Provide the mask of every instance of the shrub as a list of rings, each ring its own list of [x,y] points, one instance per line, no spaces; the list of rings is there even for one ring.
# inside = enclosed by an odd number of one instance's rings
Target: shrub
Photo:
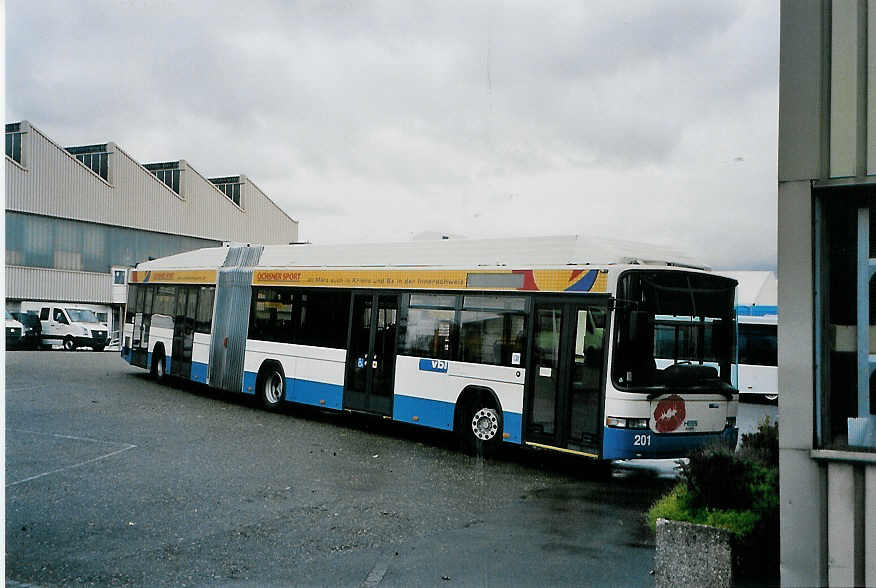
[[[754,433],[743,435],[740,450],[736,452],[719,445],[705,447],[692,453],[687,464],[681,465],[681,482],[654,504],[646,515],[650,528],[656,528],[656,518],[663,518],[710,525],[729,530],[740,537],[755,536],[771,537],[777,531],[778,495],[778,426],[765,418]]]
[[[766,465],[778,467],[779,459],[778,426],[777,422],[771,422],[769,418],[765,417],[758,425],[756,432],[742,435],[742,441],[739,453],[743,456]]]

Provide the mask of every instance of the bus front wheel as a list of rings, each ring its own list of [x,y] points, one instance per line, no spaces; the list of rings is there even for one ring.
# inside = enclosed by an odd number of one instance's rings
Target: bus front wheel
[[[489,402],[480,400],[479,401],[469,402],[466,406],[459,424],[460,433],[464,447],[469,453],[484,457],[488,456],[493,453],[498,446],[502,438],[503,428],[502,412]]]
[[[73,351],[77,348],[74,340],[71,336],[66,336],[63,341],[63,348],[68,351]]]
[[[285,379],[281,369],[275,365],[269,365],[261,369],[259,380],[258,391],[259,398],[263,407],[268,410],[275,411],[279,410],[285,397]]]

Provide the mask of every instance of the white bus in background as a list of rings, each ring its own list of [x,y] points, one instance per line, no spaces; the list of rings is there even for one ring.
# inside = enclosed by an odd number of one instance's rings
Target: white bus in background
[[[738,315],[737,321],[738,335],[737,339],[738,353],[738,384],[742,401],[751,400],[756,401],[760,400],[775,403],[778,398],[777,371],[777,314],[762,314],[760,315]]]
[[[741,401],[763,401],[774,403],[778,400],[777,369],[777,274],[771,271],[734,271],[720,273],[737,280],[737,342],[738,364],[737,384]]]
[[[39,315],[41,326],[41,345],[45,348],[53,348],[59,346],[68,351],[81,347],[89,347],[96,351],[103,351],[110,342],[110,334],[107,324],[111,311],[108,306],[65,302],[22,301],[21,312]]]

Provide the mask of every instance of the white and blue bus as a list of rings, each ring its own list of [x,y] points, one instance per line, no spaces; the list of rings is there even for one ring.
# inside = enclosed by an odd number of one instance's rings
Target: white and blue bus
[[[722,274],[737,281],[737,322],[738,376],[734,383],[740,393],[740,401],[751,402],[776,404],[778,399],[777,362],[777,328],[778,318],[777,291],[778,279],[775,272],[769,271],[738,270],[736,271],[721,271]]]
[[[473,451],[489,451],[502,442],[581,455],[600,460],[679,457],[700,446],[717,441],[735,447],[738,392],[731,384],[735,367],[735,281],[695,266],[628,255],[600,241],[593,247],[575,237],[526,240],[450,240],[389,245],[321,246],[232,246],[204,249],[141,263],[131,273],[121,356],[161,378],[168,375],[199,382],[220,390],[256,396],[267,410],[289,403],[374,414],[397,421],[456,432]],[[670,323],[675,343],[657,341]]]

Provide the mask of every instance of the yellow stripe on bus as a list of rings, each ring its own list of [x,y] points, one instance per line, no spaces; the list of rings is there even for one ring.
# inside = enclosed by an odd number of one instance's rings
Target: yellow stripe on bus
[[[430,271],[426,270],[404,271],[380,270],[256,270],[253,276],[253,285],[290,285],[324,287],[349,287],[403,289],[464,289],[466,284],[467,271],[443,270]]]
[[[570,291],[578,279],[577,274],[582,274],[581,270],[457,270],[337,270],[272,269],[254,271],[252,285],[366,288],[451,290],[547,291],[556,292]],[[481,277],[486,274],[513,277],[522,274],[518,283],[522,287],[496,285],[468,286],[470,275]],[[582,291],[597,292],[606,292],[606,275],[598,270],[585,270],[592,273],[592,285]]]
[[[128,282],[134,284],[157,283],[179,283],[202,284],[216,284],[217,270],[139,270],[130,272]]]
[[[543,449],[578,455],[584,456],[596,459],[599,459],[597,454],[556,447],[532,442],[526,442],[526,446],[527,445]]]

